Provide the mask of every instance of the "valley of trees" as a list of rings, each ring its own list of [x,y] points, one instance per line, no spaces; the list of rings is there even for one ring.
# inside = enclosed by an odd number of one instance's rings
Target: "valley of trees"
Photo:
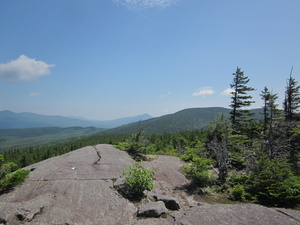
[[[66,142],[62,142],[55,145],[32,147],[20,149],[12,149],[2,152],[5,162],[13,162],[21,167],[89,145],[95,145],[101,143],[113,144],[118,148],[129,152],[134,155],[141,154],[164,154],[178,156],[187,163],[183,170],[192,182],[191,187],[198,191],[212,190],[216,192],[225,193],[231,200],[254,202],[270,206],[297,207],[300,203],[300,118],[299,114],[300,104],[300,87],[291,72],[290,76],[287,80],[284,103],[277,102],[279,94],[271,92],[267,86],[261,92],[261,97],[263,101],[262,120],[254,120],[252,111],[248,109],[254,102],[250,92],[255,89],[249,86],[250,80],[239,67],[233,75],[231,102],[230,106],[231,110],[229,116],[221,114],[211,121],[208,128],[197,129],[173,133],[151,134],[144,133],[142,124],[133,134],[100,133]]]

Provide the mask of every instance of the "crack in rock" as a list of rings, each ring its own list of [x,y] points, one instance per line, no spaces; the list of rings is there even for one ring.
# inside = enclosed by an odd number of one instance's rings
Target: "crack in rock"
[[[94,150],[95,150],[98,157],[99,158],[95,161],[94,161],[93,165],[96,165],[100,162],[101,158],[100,152],[97,150],[96,146],[93,146]]]
[[[296,221],[300,223],[300,220],[299,220],[291,215],[279,209],[276,209],[276,211],[285,215]]]

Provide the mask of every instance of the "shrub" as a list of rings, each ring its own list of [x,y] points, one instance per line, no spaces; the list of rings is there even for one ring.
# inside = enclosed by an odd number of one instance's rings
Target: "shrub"
[[[193,159],[193,158],[197,157],[195,158],[199,157],[198,155],[199,151],[198,149],[186,147],[186,151],[185,154],[180,155],[180,158],[185,161],[192,161]]]
[[[245,199],[246,194],[244,186],[240,184],[235,185],[232,189],[231,189],[229,193],[229,197],[231,200],[238,201],[244,201]]]
[[[125,151],[129,149],[130,148],[130,144],[126,142],[118,142],[118,144],[114,145],[114,147],[120,150]]]
[[[257,171],[250,174],[249,192],[254,196],[257,201],[262,204],[276,206],[293,206],[300,203],[300,176],[294,176],[291,170],[291,165],[284,159],[275,159],[271,160],[266,157],[262,157],[257,164]]]
[[[24,170],[22,169],[16,170],[17,166],[15,163],[8,163],[4,164],[4,159],[3,155],[0,155],[0,193],[2,193],[6,191],[23,182],[28,175],[30,171],[28,170]]]
[[[233,187],[238,184],[247,184],[249,181],[249,175],[243,174],[238,174],[238,173],[234,171],[229,177],[228,182],[228,186],[229,184],[232,188]]]
[[[211,164],[215,161],[214,160],[206,158],[194,157],[191,164],[184,166],[183,171],[185,173],[186,173],[187,178],[191,180],[194,183],[201,187],[203,187],[211,185],[214,181],[214,180],[212,176],[209,172],[210,164]]]
[[[144,196],[144,191],[149,191],[153,189],[154,187],[153,181],[154,175],[155,170],[150,171],[146,168],[141,168],[138,164],[137,162],[136,164],[132,166],[128,166],[128,167],[123,169],[123,175],[125,176],[125,180],[124,184],[125,184],[126,195],[128,195],[128,197],[141,198]]]

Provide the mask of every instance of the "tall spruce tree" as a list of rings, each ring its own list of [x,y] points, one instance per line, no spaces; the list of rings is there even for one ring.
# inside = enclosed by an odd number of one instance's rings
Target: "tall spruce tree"
[[[276,103],[277,98],[278,100],[278,95],[271,92],[269,90],[266,86],[263,91],[262,91],[260,95],[264,103],[263,107],[264,125],[264,131],[266,131],[268,127],[268,124],[272,123],[273,118],[277,115],[279,114],[279,109],[277,108],[278,106]]]
[[[233,90],[231,93],[232,95],[230,108],[231,106],[232,110],[231,113],[230,111],[232,124],[236,127],[237,127],[243,123],[250,122],[251,120],[251,115],[253,115],[250,110],[246,110],[245,107],[247,107],[252,106],[250,105],[256,101],[251,101],[252,97],[252,96],[247,94],[249,93],[247,92],[255,90],[254,88],[250,87],[247,86],[247,84],[250,80],[239,67],[237,67],[237,69],[235,73],[233,73],[234,78],[232,84],[230,85]]]
[[[287,85],[285,93],[285,98],[283,104],[285,116],[286,121],[290,121],[294,120],[298,110],[300,107],[300,86],[297,86],[297,82],[298,83],[292,76],[293,66],[290,73],[290,77],[287,82]]]
[[[278,106],[276,103],[277,98],[278,100],[278,95],[270,92],[266,86],[260,95],[261,96],[263,101],[264,101],[263,111],[264,119],[264,131],[265,135],[268,129],[267,140],[267,144],[268,154],[271,160],[273,157],[274,153],[274,149],[273,130],[273,121],[279,113]]]

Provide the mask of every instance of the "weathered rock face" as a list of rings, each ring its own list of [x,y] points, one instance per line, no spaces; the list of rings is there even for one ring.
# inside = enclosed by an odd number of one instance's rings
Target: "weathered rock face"
[[[188,182],[180,170],[183,165],[182,161],[175,157],[169,156],[158,156],[155,160],[140,163],[144,167],[151,168],[158,167],[155,176],[155,189],[148,193],[149,198],[143,200],[139,205],[135,205],[120,195],[114,187],[122,184],[122,168],[135,163],[126,152],[120,151],[109,145],[98,145],[83,148],[58,157],[52,158],[28,167],[32,171],[24,183],[10,192],[0,196],[0,223],[15,224],[76,224],[80,225],[99,224],[126,224],[130,225],[157,224],[175,224],[255,224],[300,224],[300,211],[284,209],[272,209],[252,204],[241,204],[227,205],[202,203],[197,201],[182,188]],[[139,212],[152,210],[159,204],[160,213],[167,213],[166,218],[137,218]],[[171,202],[176,206],[168,210],[164,207]]]
[[[277,225],[293,225],[300,224],[299,216],[300,212],[299,211],[289,210],[284,214],[279,211],[275,209],[264,207],[259,205],[251,204],[219,204],[211,205],[207,204],[205,205],[192,207],[184,212],[174,213],[171,217],[175,218],[176,224],[198,224],[213,225],[217,224],[224,225]],[[297,216],[293,216],[291,215],[296,212],[297,212]]]
[[[46,160],[30,166],[26,169],[34,169],[27,180],[22,185],[11,192],[0,196],[0,217],[9,222],[17,223],[22,221],[36,224],[120,224],[131,219],[137,210],[135,206],[116,192],[113,188],[113,179],[119,178],[122,174],[122,167],[135,163],[126,153],[118,150],[108,145],[99,145],[94,147],[86,147],[64,155]]]
[[[165,206],[164,202],[160,201],[156,201],[158,202],[151,202],[143,205],[139,208],[138,212],[138,216],[143,217],[158,217],[162,215],[167,213],[167,208]]]
[[[153,196],[156,201],[160,201],[164,202],[164,203],[166,207],[167,208],[171,210],[179,210],[180,208],[178,201],[175,197],[173,197],[166,195],[155,195]]]

